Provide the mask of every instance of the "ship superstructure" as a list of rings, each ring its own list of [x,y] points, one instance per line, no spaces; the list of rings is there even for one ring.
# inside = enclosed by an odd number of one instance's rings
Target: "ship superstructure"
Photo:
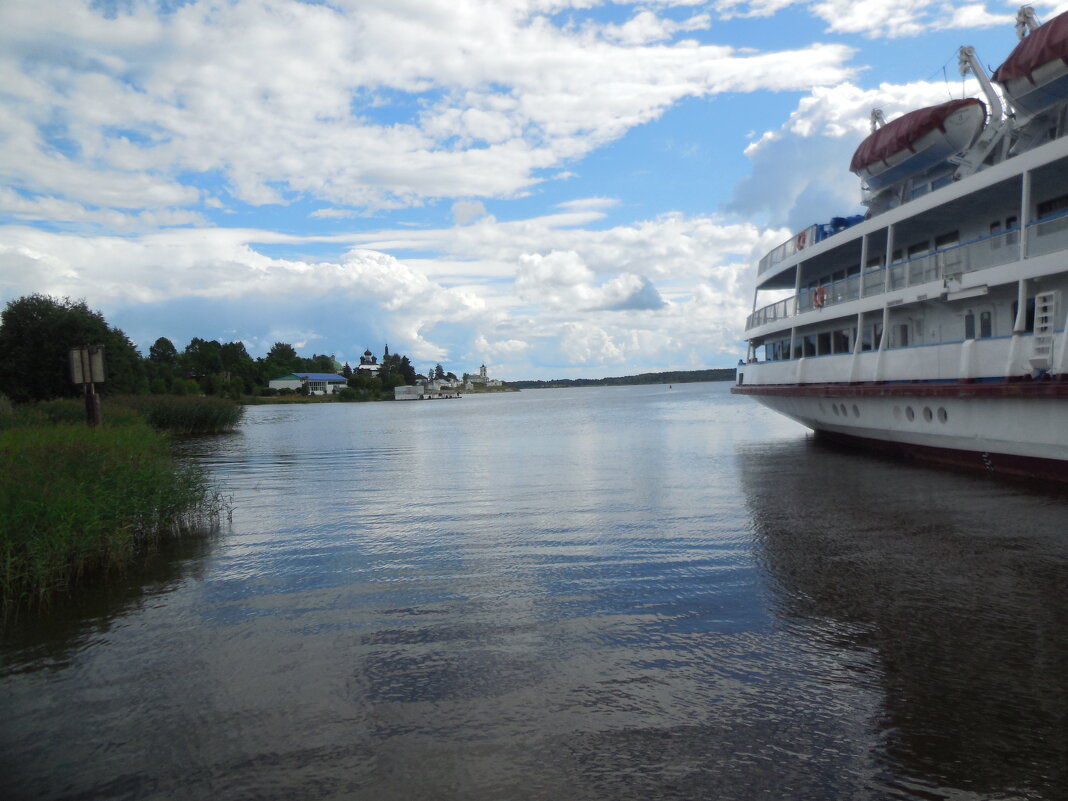
[[[824,434],[1003,471],[1068,478],[1068,201],[1068,12],[1040,26],[1030,7],[1018,13],[1019,44],[989,80],[970,47],[961,49],[961,68],[975,74],[985,94],[914,111],[887,123],[878,109],[872,112],[872,134],[858,147],[850,167],[861,179],[867,214],[810,226],[765,255],[758,264],[754,308],[745,325],[749,348],[734,388]],[[762,305],[771,292],[779,299]]]

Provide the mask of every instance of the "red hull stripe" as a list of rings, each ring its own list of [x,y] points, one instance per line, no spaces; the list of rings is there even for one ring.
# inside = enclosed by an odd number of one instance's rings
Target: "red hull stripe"
[[[1068,399],[1068,381],[1041,380],[1037,381],[1017,381],[937,383],[920,382],[844,384],[840,383],[772,385],[744,385],[732,387],[732,393],[748,395],[815,397],[891,397],[950,398],[1057,398]]]

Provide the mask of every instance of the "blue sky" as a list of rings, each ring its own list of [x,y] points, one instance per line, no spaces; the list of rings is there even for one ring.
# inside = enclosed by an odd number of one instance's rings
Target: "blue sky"
[[[278,341],[354,363],[366,347],[410,354],[420,370],[439,362],[459,374],[486,362],[491,375],[504,379],[601,376],[734,365],[740,353],[756,258],[800,227],[859,210],[859,182],[846,168],[874,105],[893,115],[978,90],[957,73],[956,49],[971,43],[984,63],[995,68],[1013,48],[1015,4],[890,0],[649,0],[639,3],[590,0],[223,0],[179,2],[3,0],[0,4],[0,303],[33,292],[83,299],[146,350],[161,335],[183,348],[192,337],[241,341],[256,356]],[[1036,4],[1043,21],[1067,7]]]

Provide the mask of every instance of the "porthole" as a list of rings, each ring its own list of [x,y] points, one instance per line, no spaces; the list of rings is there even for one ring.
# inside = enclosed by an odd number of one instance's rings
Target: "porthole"
[[[837,404],[832,404],[832,406],[833,412],[835,416],[840,416],[840,413],[839,408]]]
[[[912,407],[908,406],[905,410],[906,419],[910,422],[914,421],[915,417],[915,413]]]
[[[930,407],[924,407],[923,412],[924,420],[927,422],[931,422],[933,418],[933,413]]]
[[[939,407],[937,411],[938,420],[943,424],[947,422],[948,416],[946,409],[943,407]]]
[[[860,414],[858,406],[855,403],[852,407],[854,417],[855,417],[859,418]]]

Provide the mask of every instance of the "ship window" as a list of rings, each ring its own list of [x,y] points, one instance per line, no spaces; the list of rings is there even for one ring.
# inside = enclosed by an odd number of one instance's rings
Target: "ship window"
[[[959,243],[959,231],[953,231],[938,236],[935,240],[935,246],[937,250],[943,248]]]
[[[1037,204],[1037,215],[1040,219],[1068,210],[1068,193],[1047,201]]]
[[[1002,226],[1001,221],[995,221],[990,224],[991,249],[999,249],[1003,243],[1001,235],[1000,237]]]
[[[818,347],[818,355],[825,355],[831,353],[831,332],[821,332],[818,335],[817,349]]]
[[[964,317],[964,340],[975,339],[975,313],[968,309]]]
[[[909,343],[909,328],[907,323],[898,324],[893,327],[893,335],[891,345],[893,347],[907,347]]]
[[[802,356],[804,357],[816,355],[816,336],[811,334],[809,335],[805,335],[802,340]]]
[[[873,341],[876,348],[882,347],[883,328],[881,323],[873,324]]]
[[[1006,217],[1005,224],[1006,233],[1005,236],[1005,241],[1006,245],[1012,245],[1018,243],[1018,218],[1015,216]]]
[[[1030,332],[1034,332],[1035,326],[1035,298],[1030,298],[1027,303],[1026,316],[1025,331]],[[1013,324],[1015,327],[1015,321],[1018,311],[1018,301],[1014,301],[1012,305],[1012,316]]]
[[[860,265],[856,264],[846,269],[846,276],[851,277],[860,274]]]
[[[911,199],[915,199],[924,195],[928,193],[929,187],[926,183],[918,186],[912,189],[911,194]]]
[[[892,254],[892,262],[897,262],[901,261],[902,257],[902,249],[895,249]]]
[[[939,189],[952,183],[953,179],[952,174],[948,174],[938,178],[931,183],[931,187],[932,191]]]
[[[1064,230],[1068,225],[1068,194],[1037,204],[1037,215],[1039,220],[1047,219],[1047,221],[1037,226],[1036,233],[1040,236],[1046,235]]]
[[[923,242],[910,245],[908,249],[908,255],[910,259],[914,257],[926,254],[929,249],[929,243],[925,241]]]
[[[984,338],[988,338],[992,336],[992,313],[989,311],[983,311],[980,315],[980,337]]]
[[[870,326],[864,326],[861,331],[861,351],[869,351],[878,346],[877,345],[875,330],[875,326],[868,325]]]
[[[868,270],[877,270],[882,268],[882,256],[876,256],[876,257],[869,259],[866,268]]]
[[[832,343],[834,353],[849,353],[852,349],[851,345],[852,335],[851,329],[844,329],[833,332]]]
[[[790,347],[790,340],[786,339],[781,342],[780,353],[782,359],[787,360],[791,358]]]

